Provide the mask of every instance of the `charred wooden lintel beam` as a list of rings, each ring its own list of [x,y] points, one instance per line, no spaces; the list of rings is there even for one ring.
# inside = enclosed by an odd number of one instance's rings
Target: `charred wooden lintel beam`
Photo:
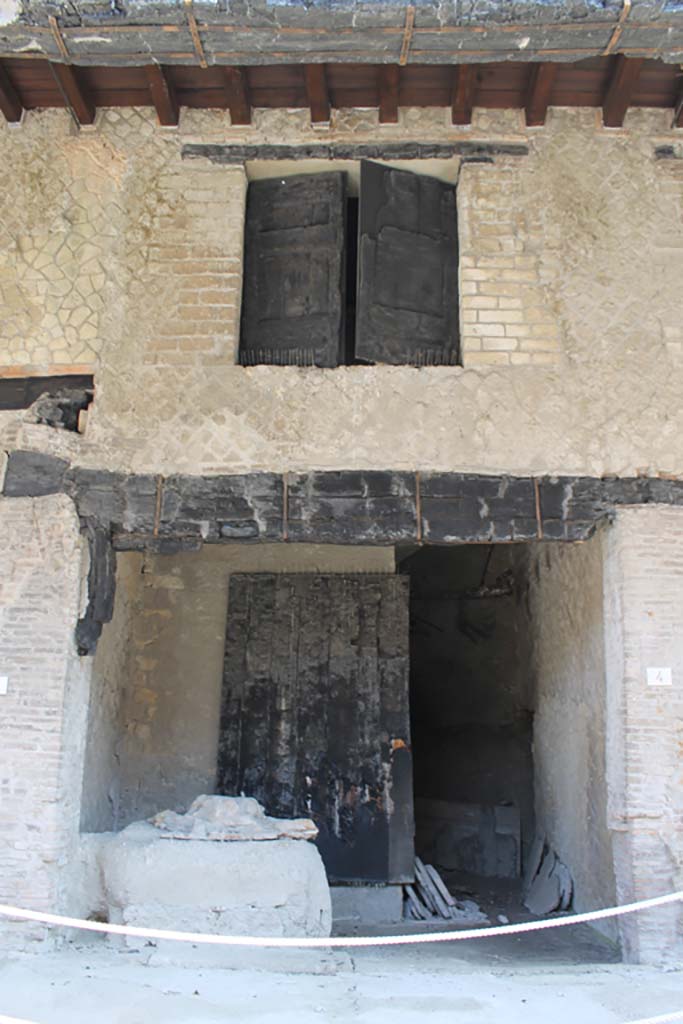
[[[326,142],[301,145],[266,144],[206,144],[188,143],[182,146],[181,159],[204,158],[215,164],[238,165],[250,160],[306,160],[313,159],[332,160],[418,160],[439,158],[448,159],[458,155],[471,162],[492,162],[496,156],[528,156],[530,150],[526,144],[502,142],[485,143],[472,140],[457,140],[450,142],[426,142],[330,143]]]
[[[251,125],[251,105],[246,70],[238,67],[225,67],[224,72],[226,97],[233,125]]]
[[[71,467],[64,460],[38,452],[14,451],[9,456],[3,491],[5,497],[34,497],[63,492],[73,497],[81,520],[111,533],[118,549],[156,549],[160,541],[199,546],[204,542],[296,540],[300,541],[385,544],[401,542],[448,543],[545,539],[582,539],[589,535],[597,522],[623,505],[658,504],[683,505],[683,481],[657,477],[597,478],[572,476],[541,478],[456,473],[416,473],[392,471],[328,471],[288,474],[287,487],[281,474],[261,473],[205,477],[180,475],[166,478]]]
[[[16,123],[20,121],[23,113],[23,105],[19,95],[2,63],[0,63],[0,109],[8,123]]]
[[[372,470],[288,474],[263,473],[206,477],[192,476],[158,477],[70,467],[67,461],[37,452],[17,451],[10,453],[2,492],[7,499],[66,493],[74,502],[91,550],[88,608],[78,627],[77,638],[80,653],[92,653],[103,624],[112,616],[115,549],[170,553],[198,549],[205,543],[237,542],[298,542],[377,545],[491,543],[530,541],[581,541],[590,537],[600,522],[610,518],[622,506],[657,504],[683,506],[683,481],[657,477],[599,478],[569,476],[540,478],[458,473],[418,473]]]
[[[398,65],[382,65],[379,71],[379,123],[397,123],[399,116],[399,91],[400,69]]]
[[[330,120],[330,101],[325,64],[305,64],[304,69],[306,92],[310,109],[311,122],[327,124]]]
[[[476,98],[478,65],[459,65],[454,68],[453,75],[451,103],[452,111],[452,124],[469,125],[472,119],[472,112]]]
[[[94,104],[84,88],[80,80],[78,70],[71,65],[50,62],[50,68],[57,85],[78,126],[92,125],[95,119],[96,109]]]
[[[154,64],[145,66],[145,71],[152,100],[160,125],[166,127],[176,127],[179,122],[179,116],[180,110],[174,87],[166,70],[161,65]]]
[[[525,108],[526,122],[527,126],[542,126],[545,122],[554,83],[556,78],[558,67],[557,63],[549,62],[543,62],[532,65],[527,90]]]
[[[640,75],[644,60],[643,58],[628,58],[620,53],[614,60],[613,68],[603,102],[603,123],[605,127],[621,127]]]

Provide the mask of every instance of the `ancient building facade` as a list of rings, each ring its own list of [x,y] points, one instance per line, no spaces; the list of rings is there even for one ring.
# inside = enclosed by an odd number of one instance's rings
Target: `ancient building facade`
[[[149,108],[101,108],[92,127],[77,129],[66,110],[30,110],[19,124],[0,124],[0,163],[6,170],[0,202],[0,380],[92,374],[96,394],[78,433],[41,422],[35,406],[0,411],[4,489],[0,504],[0,679],[0,897],[3,902],[88,916],[99,909],[87,851],[93,836],[215,788],[228,582],[233,573],[393,574],[422,547],[516,543],[523,565],[514,588],[525,639],[523,707],[533,716],[534,823],[573,874],[575,909],[586,910],[679,889],[682,869],[683,612],[683,158],[669,109],[630,109],[621,128],[605,128],[594,109],[551,107],[544,126],[526,127],[521,111],[475,108],[470,126],[457,127],[443,108],[402,108],[396,124],[380,124],[377,110],[332,109],[329,125],[312,127],[308,111],[256,109],[250,125],[232,126],[225,110],[183,110],[177,128],[162,128]],[[353,184],[365,157],[454,185],[457,202],[459,358],[456,365],[242,366],[239,354],[247,190],[253,180],[340,171]],[[631,918],[607,930],[631,960],[680,956],[680,910],[673,908]],[[13,943],[44,939],[42,929],[5,928]]]

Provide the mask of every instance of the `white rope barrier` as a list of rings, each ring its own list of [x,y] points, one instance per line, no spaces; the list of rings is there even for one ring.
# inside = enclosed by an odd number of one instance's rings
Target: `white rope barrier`
[[[592,922],[668,905],[683,901],[683,891],[672,893],[620,906],[555,918],[499,926],[448,931],[385,936],[321,937],[277,937],[218,935],[123,925],[92,921],[18,908],[0,903],[0,916],[82,930],[143,938],[214,945],[261,948],[352,948],[378,946],[427,944],[516,934]]]
[[[680,1021],[683,1020],[683,1010],[679,1010],[674,1012],[662,1015],[640,1019],[639,1020],[626,1022],[626,1024],[670,1024],[670,1022]]]

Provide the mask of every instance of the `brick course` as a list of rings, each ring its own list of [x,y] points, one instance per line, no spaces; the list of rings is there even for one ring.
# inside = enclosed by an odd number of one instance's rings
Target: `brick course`
[[[0,499],[0,674],[9,676],[9,691],[0,701],[0,901],[40,910],[62,907],[68,894],[68,872],[78,833],[82,765],[79,752],[84,742],[84,714],[87,701],[85,666],[75,655],[73,635],[80,604],[83,549],[73,503],[63,495],[34,499]],[[0,921],[0,936],[19,927],[35,939],[43,937],[43,929],[9,924]]]
[[[614,835],[618,901],[622,903],[683,889],[683,759],[683,633],[680,628],[683,605],[683,510],[662,505],[620,510],[608,535],[605,569],[609,705],[607,746],[610,826]],[[683,907],[675,906],[624,919],[621,927],[626,957],[643,962],[679,962],[683,949]],[[647,667],[671,667],[674,682],[671,688],[649,687],[646,680]]]

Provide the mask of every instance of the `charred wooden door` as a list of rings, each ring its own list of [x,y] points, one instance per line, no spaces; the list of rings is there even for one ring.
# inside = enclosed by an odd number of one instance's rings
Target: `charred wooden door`
[[[358,360],[379,363],[429,365],[457,363],[459,350],[458,269],[458,246],[455,190],[453,186],[436,179],[364,161],[361,165],[358,292],[355,355]]]
[[[218,792],[227,795],[245,794],[257,798],[273,816],[311,816],[320,830],[317,842],[330,879],[401,882],[413,878],[413,807],[408,694],[408,578],[400,576],[264,575],[233,575],[230,584],[218,766]]]
[[[249,365],[259,363],[334,366],[342,362],[344,329],[345,259],[345,174],[336,172],[254,181],[249,186],[246,214],[243,304],[240,350],[240,362]]]

